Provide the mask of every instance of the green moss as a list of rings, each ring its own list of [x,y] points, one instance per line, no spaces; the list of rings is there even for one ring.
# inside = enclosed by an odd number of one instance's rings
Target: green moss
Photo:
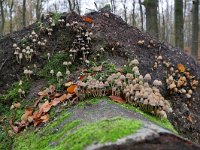
[[[153,122],[154,122],[160,126],[171,131],[176,134],[178,134],[178,133],[173,126],[169,121],[168,119],[162,119],[162,120],[159,118],[155,116],[151,116],[151,115],[144,112],[138,109],[133,106],[132,106],[129,104],[122,104],[116,103],[118,105],[125,108],[138,113],[142,115]],[[115,103],[115,102],[110,101],[110,103]]]
[[[99,121],[94,123],[88,124],[82,127],[71,133],[62,140],[58,147],[55,147],[56,150],[64,150],[62,149],[75,150],[82,149],[86,146],[91,144],[96,141],[97,142],[101,143],[110,142],[115,142],[116,140],[136,132],[141,126],[142,125],[140,121],[122,118],[111,118],[113,119],[108,119]]]
[[[100,99],[103,99],[107,97],[94,97],[96,98],[92,97],[92,98],[89,97],[87,98],[83,101],[79,102],[75,107],[85,107],[87,105],[93,105],[98,104]]]

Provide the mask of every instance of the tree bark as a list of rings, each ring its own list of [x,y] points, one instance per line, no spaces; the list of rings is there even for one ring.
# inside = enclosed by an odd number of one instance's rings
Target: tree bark
[[[116,1],[114,0],[110,0],[111,5],[111,9],[112,13],[115,13],[116,11]]]
[[[24,28],[26,25],[26,0],[23,0],[23,4],[22,8],[23,6],[22,10],[23,8],[22,13],[22,24]]]
[[[81,8],[80,4],[81,6],[81,1],[75,0],[76,10],[79,15],[81,14],[81,9],[80,6]]]
[[[12,0],[10,5],[9,6],[9,12],[10,22],[9,20],[10,24],[10,34],[13,30],[13,25],[12,20],[13,22],[12,18],[13,20],[12,14],[13,12],[14,0]]]
[[[41,17],[41,13],[42,5],[43,0],[37,0],[36,7],[36,17],[37,21],[39,21]]]
[[[133,0],[132,3],[132,25],[135,26],[136,26],[135,13],[135,0]]]
[[[0,6],[1,12],[1,16],[0,29],[0,35],[4,35],[3,34],[5,23],[5,17],[4,13],[3,4],[4,0],[0,0]]]
[[[123,2],[124,14],[124,18],[126,23],[127,23],[127,19],[128,21],[127,16],[127,11],[126,0],[121,1]]]
[[[143,18],[143,12],[141,0],[139,0],[140,11],[141,23],[141,30],[144,31],[144,28],[143,21],[144,23]]]
[[[182,49],[184,48],[184,37],[183,28],[184,24],[183,19],[183,0],[175,0],[175,20],[174,18],[175,22],[175,46],[176,46]]]
[[[69,7],[70,11],[74,11],[75,7],[75,0],[68,0]]]
[[[199,12],[198,14],[199,8],[199,0],[193,0],[192,16],[192,50],[191,54],[195,60],[198,60],[198,40],[199,26],[198,21],[199,23]]]
[[[144,7],[145,5],[146,13],[146,28],[147,32],[148,32],[153,36],[156,38],[159,38],[158,27],[158,19],[157,15],[158,13],[157,9],[158,5],[158,0],[145,0],[143,3]]]

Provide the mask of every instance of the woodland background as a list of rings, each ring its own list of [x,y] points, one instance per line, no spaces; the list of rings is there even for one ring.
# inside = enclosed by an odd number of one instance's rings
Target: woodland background
[[[79,14],[83,14],[92,11],[97,11],[101,8],[105,7],[106,8],[110,5],[111,12],[120,16],[130,25],[138,27],[140,30],[148,32],[154,36],[155,38],[159,38],[161,41],[165,41],[184,50],[188,54],[193,56],[197,61],[200,61],[199,36],[199,0],[0,0],[0,36],[19,30],[35,22],[36,21],[40,21],[41,15],[50,12],[54,12],[59,13],[64,12],[75,11]]]

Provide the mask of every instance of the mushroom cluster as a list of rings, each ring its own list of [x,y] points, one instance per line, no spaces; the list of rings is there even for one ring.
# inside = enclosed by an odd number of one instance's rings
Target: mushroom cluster
[[[141,75],[138,68],[139,62],[136,58],[134,60],[130,62],[129,66],[132,67],[132,73],[128,73],[124,74],[120,72],[109,75],[107,79],[103,81],[104,80],[98,80],[90,76],[87,77],[86,82],[80,81],[78,84],[77,94],[80,99],[84,98],[87,96],[104,96],[111,93],[111,94],[115,96],[119,96],[125,98],[127,102],[139,108],[152,114],[160,116],[162,118],[167,118],[167,113],[173,112],[172,111],[172,109],[169,103],[160,93],[159,88],[162,84],[162,82],[158,80],[154,80],[152,86],[148,85],[151,79],[151,75],[147,74],[144,76]]]
[[[170,69],[170,73],[167,78],[166,80],[167,86],[171,93],[173,93],[184,94],[186,98],[191,98],[194,90],[196,90],[198,84],[198,80],[195,80],[195,76],[192,76],[190,72],[185,70],[184,66],[180,64],[181,67],[177,67],[179,68],[175,70],[172,66]]]
[[[73,28],[73,29],[76,33],[76,35],[71,48],[69,52],[70,52],[70,57],[72,61],[74,61],[77,55],[80,54],[81,54],[79,59],[84,63],[86,64],[88,56],[90,53],[91,42],[91,38],[92,32],[87,30],[87,29],[83,27],[83,25],[75,21],[70,24],[68,23],[67,22],[67,26],[69,26]]]

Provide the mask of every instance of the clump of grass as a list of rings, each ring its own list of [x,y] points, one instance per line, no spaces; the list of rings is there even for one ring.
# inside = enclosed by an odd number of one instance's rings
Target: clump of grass
[[[54,54],[52,58],[50,60],[43,68],[40,72],[39,70],[39,76],[41,76],[45,78],[48,82],[50,84],[54,84],[56,85],[58,83],[56,79],[56,76],[55,76],[58,71],[62,72],[63,76],[64,76],[66,71],[66,67],[63,64],[64,61],[69,60],[69,56],[68,53],[64,52],[62,52]],[[77,65],[73,64],[69,66],[69,70],[72,72],[76,70],[76,66]],[[51,76],[50,71],[53,70],[54,70],[54,76]]]
[[[24,80],[22,85],[20,87],[19,82],[14,82],[10,88],[6,91],[6,93],[0,96],[0,99],[4,101],[2,102],[5,102],[9,100],[10,103],[18,101],[20,97],[19,96],[18,89],[21,88],[26,92],[26,95],[30,87],[30,83],[29,82]]]

